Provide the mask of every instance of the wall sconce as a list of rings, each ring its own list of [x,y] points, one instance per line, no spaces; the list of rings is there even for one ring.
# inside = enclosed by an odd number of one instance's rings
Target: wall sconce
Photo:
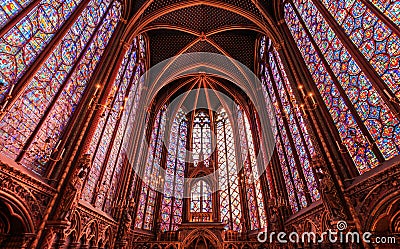
[[[304,90],[304,86],[303,85],[299,85],[298,88],[301,94],[304,99],[305,103],[301,104],[300,107],[304,115],[306,115],[306,111],[311,111],[316,109],[318,105],[317,104],[315,100],[314,95],[312,92],[309,92],[307,95]],[[311,102],[310,104],[310,108],[308,105],[309,102]],[[308,102],[306,101],[311,100]]]
[[[60,154],[57,158],[52,158],[52,154],[56,154],[59,150],[59,148],[62,142],[62,140],[60,140],[54,148],[49,148],[49,144],[51,143],[51,139],[49,136],[44,142],[44,146],[37,148],[33,148],[27,151],[28,153],[32,154],[36,154],[38,158],[35,160],[39,163],[47,163],[48,161],[57,162],[63,159],[64,151],[65,153],[65,148],[63,148]],[[36,142],[35,142],[31,145],[35,145],[38,143]]]
[[[123,105],[118,108],[120,109],[116,109],[111,106],[113,100],[116,92],[117,91],[117,87],[114,87],[107,100],[107,102],[106,104],[102,104],[98,103],[93,104],[93,102],[100,87],[100,85],[96,85],[96,90],[89,104],[90,108],[91,108],[94,110],[99,110],[102,108],[104,109],[103,113],[101,115],[102,119],[105,115],[105,110],[109,110],[111,112],[118,112],[117,120],[118,119],[120,118],[122,113],[125,108],[128,98],[129,97],[125,97],[123,103]]]

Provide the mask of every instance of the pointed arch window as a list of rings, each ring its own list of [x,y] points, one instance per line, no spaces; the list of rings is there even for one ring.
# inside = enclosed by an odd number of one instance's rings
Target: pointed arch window
[[[186,116],[182,109],[179,110],[174,120],[171,129],[167,156],[164,188],[161,211],[161,217],[162,221],[161,226],[161,231],[175,231],[178,229],[178,225],[182,222],[182,211],[184,187],[184,176],[186,157],[186,149],[187,131],[188,125]]]
[[[212,151],[211,130],[211,123],[209,114],[204,111],[199,111],[196,115],[194,119],[192,135],[193,136],[192,141],[192,147],[194,166],[196,167],[202,161],[207,168],[209,165],[209,160],[207,160],[211,155]]]
[[[218,181],[220,193],[221,217],[221,221],[227,225],[225,228],[236,231],[241,231],[242,209],[240,199],[239,171],[237,166],[237,162],[234,137],[234,132],[228,116],[225,110],[221,109],[218,113],[218,116],[216,122],[216,130],[218,162]]]
[[[237,116],[241,153],[241,159],[243,163],[243,170],[241,178],[247,200],[249,210],[250,226],[250,230],[255,230],[265,228],[267,224],[267,219],[264,202],[263,192],[261,182],[261,175],[257,163],[256,153],[254,145],[253,136],[249,121],[247,116],[239,105]]]
[[[155,206],[158,187],[160,186],[161,180],[161,163],[164,140],[164,136],[166,120],[166,107],[164,106],[158,113],[156,117],[151,136],[147,156],[147,161],[144,168],[143,179],[143,185],[140,194],[140,198],[139,200],[135,223],[135,228],[147,230],[152,230],[154,226],[154,220]]]
[[[121,146],[125,137],[130,135],[125,131],[133,125],[128,125],[129,121],[133,122],[136,112],[137,102],[141,92],[141,82],[140,77],[144,72],[144,66],[143,62],[144,58],[138,57],[139,47],[137,42],[138,38],[135,38],[131,46],[125,54],[116,79],[106,105],[108,106],[102,114],[102,117],[97,126],[89,148],[89,152],[93,157],[92,167],[88,175],[82,195],[82,199],[91,203],[96,207],[109,211],[113,200],[123,162],[122,162],[124,150]]]
[[[291,85],[285,71],[278,51],[273,47],[269,38],[263,38],[268,40],[268,45],[264,48],[266,56],[261,61],[261,79],[264,96],[272,102],[278,125],[274,131],[276,138],[276,146],[280,164],[285,181],[289,202],[294,213],[302,208],[306,207],[320,198],[316,180],[311,165],[312,158],[317,156],[313,143],[310,137],[307,124],[302,115]],[[267,42],[261,42],[261,46]]]

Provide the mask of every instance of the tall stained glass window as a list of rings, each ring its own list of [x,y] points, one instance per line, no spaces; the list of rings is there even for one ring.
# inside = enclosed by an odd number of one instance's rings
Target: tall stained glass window
[[[309,134],[308,127],[298,104],[291,85],[285,71],[278,51],[272,47],[271,39],[264,37],[262,39],[268,40],[268,45],[265,41],[260,44],[260,51],[264,51],[265,57],[262,57],[260,61],[262,89],[265,97],[271,100],[275,110],[277,122],[277,128],[274,132],[276,137],[276,149],[279,159],[280,164],[285,181],[289,202],[294,213],[307,206],[320,198],[319,192],[317,188],[317,183],[311,168],[311,158],[317,156]]]
[[[338,1],[296,0],[284,5],[286,22],[300,52],[318,89],[319,93],[326,105],[338,130],[342,143],[346,148],[353,160],[360,174],[364,173],[377,165],[383,160],[389,160],[400,153],[400,134],[399,119],[391,108],[391,103],[387,99],[393,96],[399,97],[399,38],[391,28],[390,21],[396,21],[386,11],[397,4],[386,2],[372,1],[377,8],[369,8],[364,0],[344,1]],[[340,28],[332,28],[328,20],[333,18]],[[377,13],[380,9],[388,18],[379,19]],[[369,67],[373,68],[379,77],[374,77],[370,70],[364,70]]]
[[[82,11],[76,20],[55,45],[53,50],[44,56],[44,61],[35,70],[29,80],[21,88],[20,93],[16,99],[12,99],[11,105],[0,121],[0,152],[13,159],[19,161],[28,168],[41,175],[46,173],[48,163],[53,153],[59,151],[60,139],[71,118],[102,55],[120,18],[121,6],[119,2],[106,0],[92,0]],[[4,49],[0,54],[1,82],[3,86],[1,93],[4,99],[5,93],[13,95],[14,85],[44,48],[63,23],[71,14],[79,3],[78,1],[44,1],[32,10],[27,16],[23,18],[0,39],[0,49]],[[29,19],[34,17],[34,21]]]
[[[178,225],[182,222],[182,211],[184,187],[184,176],[186,157],[186,146],[188,123],[184,112],[180,108],[171,126],[167,157],[164,187],[161,211],[161,217],[162,221],[161,226],[161,231],[175,231],[178,229]]]
[[[239,170],[237,166],[237,161],[235,148],[234,135],[233,129],[231,123],[225,110],[221,109],[218,114],[216,122],[216,128],[218,163],[218,179],[220,194],[221,216],[221,221],[226,224],[226,229],[237,231],[241,231],[241,220],[242,216],[239,187]]]
[[[191,200],[190,205],[190,211],[193,213],[199,213],[203,212],[208,213],[212,212],[212,191],[213,191],[209,183],[203,180],[199,180],[195,182],[195,183],[191,188],[190,196]]]
[[[241,180],[245,188],[245,193],[248,204],[248,209],[250,220],[250,227],[252,231],[266,227],[267,221],[266,211],[265,211],[263,194],[261,182],[261,175],[257,163],[256,153],[254,145],[253,136],[249,121],[247,116],[239,106],[237,115],[241,153],[241,157],[243,164],[243,172],[241,176]]]
[[[132,44],[126,53],[123,60],[116,79],[106,104],[107,108],[102,109],[101,119],[98,124],[91,142],[89,152],[93,156],[93,160],[91,169],[83,191],[82,197],[85,201],[92,202],[94,206],[108,210],[111,204],[116,185],[122,166],[122,161],[123,155],[121,152],[121,148],[124,137],[127,136],[126,132],[129,121],[133,121],[136,110],[137,100],[140,95],[140,77],[144,71],[144,67],[142,63],[143,59],[137,56],[139,50],[137,42],[135,38]]]
[[[196,114],[195,119],[193,125],[193,130],[192,149],[192,153],[193,157],[194,165],[197,166],[199,162],[203,162],[206,167],[210,166],[209,165],[209,160],[206,160],[211,156],[212,150],[212,145],[211,134],[212,134],[209,114],[203,111],[201,111]]]
[[[331,15],[334,20],[341,26],[343,30],[363,56],[369,62],[376,72],[387,85],[396,97],[400,99],[400,72],[399,68],[400,64],[400,38],[388,25],[389,20],[379,19],[376,13],[361,0],[348,1],[340,0],[331,1],[325,0],[321,0],[321,2]],[[374,4],[390,17],[398,25],[400,25],[400,4],[397,0],[390,4],[389,1],[383,1],[387,3],[377,3],[381,1],[374,1]],[[315,17],[326,26],[327,24],[319,11],[315,10]],[[313,35],[319,32],[311,29]],[[399,9],[395,10],[396,6]]]
[[[0,40],[0,82],[5,86],[0,89],[0,100],[4,99],[5,93],[10,91],[17,81],[34,61],[40,53],[54,36],[65,21],[69,18],[81,1],[82,0],[62,1],[55,1],[43,0],[35,7],[4,35]],[[21,1],[7,0],[1,1],[0,16],[0,28],[12,17],[22,10],[30,1]],[[96,11],[90,13],[89,11],[82,13],[82,18],[88,21],[88,25],[94,29],[97,25],[101,15],[101,10],[105,12],[106,6],[99,6],[100,2],[92,1],[91,5]],[[65,56],[68,56],[68,52],[75,48],[73,40],[66,46],[70,49],[65,51]]]
[[[147,230],[152,230],[154,226],[154,219],[156,196],[162,182],[161,173],[161,161],[164,142],[165,141],[164,136],[166,121],[166,116],[165,107],[162,108],[156,116],[150,139],[150,145],[148,149],[147,160],[144,168],[143,179],[143,183],[138,204],[138,207],[135,224],[135,228]]]

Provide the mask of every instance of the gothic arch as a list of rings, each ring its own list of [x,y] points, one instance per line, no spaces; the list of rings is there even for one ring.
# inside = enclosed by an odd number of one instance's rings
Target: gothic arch
[[[83,229],[82,228],[82,233],[80,234],[80,238],[81,242],[82,240],[86,243],[89,243],[94,242],[96,245],[98,241],[98,224],[96,220],[91,220],[88,224],[87,223]]]
[[[0,248],[25,248],[31,244],[35,230],[34,224],[31,216],[23,204],[15,198],[1,191],[0,192]]]
[[[214,248],[222,248],[221,241],[214,233],[207,229],[195,229],[187,235],[182,244],[184,249],[188,247],[197,239],[201,237],[205,238],[210,242],[211,242]]]
[[[0,190],[0,215],[6,217],[8,221],[13,222],[13,228],[17,227],[16,223],[20,225],[17,230],[17,232],[30,233],[34,233],[35,229],[33,220],[28,210],[21,201],[14,197]],[[0,232],[4,232],[1,229]],[[11,227],[8,228],[12,229]],[[3,226],[6,227],[8,226]]]
[[[393,193],[385,198],[378,202],[374,209],[372,211],[369,219],[367,220],[364,231],[368,231],[382,233],[399,233],[400,229],[400,196],[398,192]]]

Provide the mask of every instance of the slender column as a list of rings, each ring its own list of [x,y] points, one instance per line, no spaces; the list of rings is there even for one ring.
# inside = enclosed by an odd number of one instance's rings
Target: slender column
[[[91,0],[83,0],[81,4],[77,8],[65,22],[62,26],[47,45],[36,59],[32,65],[25,73],[21,78],[16,85],[12,95],[3,113],[0,113],[0,120],[4,118],[5,115],[19,98],[20,98],[24,90],[29,84],[35,75],[46,61],[56,47],[60,42],[64,36],[80,16],[82,12],[87,6]]]
[[[340,175],[336,168],[336,165],[331,156],[327,145],[325,141],[324,136],[321,131],[321,130],[318,129],[317,120],[314,115],[313,111],[309,111],[309,115],[316,128],[318,137],[320,138],[320,141],[328,159],[329,164],[328,165],[328,169],[333,172],[331,172],[331,176],[335,179],[339,187],[340,191],[339,190],[340,199],[344,199],[347,208],[346,209],[350,214],[355,224],[357,231],[361,234],[364,232],[362,228],[362,226],[357,213],[353,205],[352,204],[350,197],[346,194],[345,190],[346,188],[343,182],[340,178],[341,177],[335,177]],[[365,242],[363,242],[363,243],[365,247]]]

